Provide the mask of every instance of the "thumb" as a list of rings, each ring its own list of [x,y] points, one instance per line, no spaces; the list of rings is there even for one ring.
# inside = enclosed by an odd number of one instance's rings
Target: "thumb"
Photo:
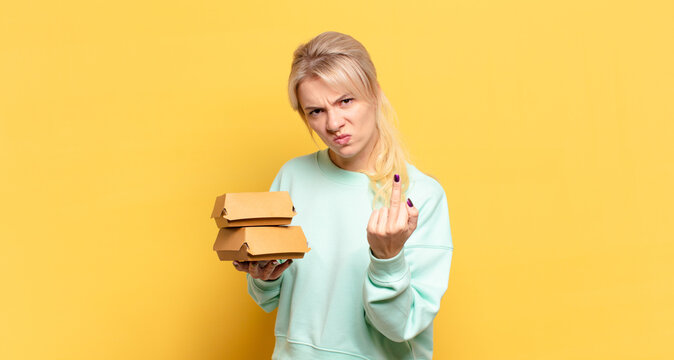
[[[412,202],[408,197],[406,207],[408,214],[408,223],[410,234],[416,229],[418,220],[419,211],[413,204]]]

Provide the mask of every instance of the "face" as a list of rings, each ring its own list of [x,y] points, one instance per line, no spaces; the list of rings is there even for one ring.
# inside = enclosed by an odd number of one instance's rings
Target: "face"
[[[375,121],[375,106],[364,99],[359,98],[345,90],[331,88],[320,78],[304,79],[298,86],[298,98],[302,109],[309,125],[330,149],[332,161],[342,168],[354,171],[368,168],[368,160],[378,136]]]

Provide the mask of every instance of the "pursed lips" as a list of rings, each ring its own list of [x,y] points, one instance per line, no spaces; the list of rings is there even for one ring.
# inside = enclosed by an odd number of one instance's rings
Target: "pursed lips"
[[[350,139],[350,135],[346,134],[333,138],[333,142],[337,144],[344,145],[348,143]]]

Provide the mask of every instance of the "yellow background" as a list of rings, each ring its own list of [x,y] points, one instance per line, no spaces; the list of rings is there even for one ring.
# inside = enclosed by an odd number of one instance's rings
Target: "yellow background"
[[[287,100],[286,83],[294,48],[326,29],[348,33],[366,45],[377,67],[381,84],[400,116],[400,127],[418,168],[438,178],[447,193],[455,249],[449,288],[434,326],[436,359],[674,359],[674,267],[674,190],[674,4],[670,1],[446,1],[236,2],[210,1],[194,2],[4,1],[0,7],[0,257],[0,359],[268,359],[273,345],[273,314],[265,314],[247,295],[244,276],[211,251],[217,230],[209,216],[215,196],[225,192],[266,191],[284,161],[318,150]]]

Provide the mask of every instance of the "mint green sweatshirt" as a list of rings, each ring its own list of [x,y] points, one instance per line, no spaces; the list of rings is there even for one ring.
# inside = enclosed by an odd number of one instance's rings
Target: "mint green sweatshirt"
[[[271,186],[269,191],[288,191],[297,212],[290,225],[302,227],[311,250],[301,259],[296,259],[277,281],[265,281],[248,277],[248,293],[267,313],[278,307],[275,329],[276,341],[272,359],[312,360],[323,359],[431,359],[433,347],[433,320],[439,309],[441,299],[447,288],[453,249],[446,196],[442,186],[435,180],[408,163],[407,167],[410,183],[407,195],[419,210],[418,225],[399,254],[391,259],[377,259],[371,253],[367,239],[367,225],[372,209],[373,192],[368,187],[369,179],[365,174],[341,169],[332,162],[326,149],[292,159],[282,166]]]

